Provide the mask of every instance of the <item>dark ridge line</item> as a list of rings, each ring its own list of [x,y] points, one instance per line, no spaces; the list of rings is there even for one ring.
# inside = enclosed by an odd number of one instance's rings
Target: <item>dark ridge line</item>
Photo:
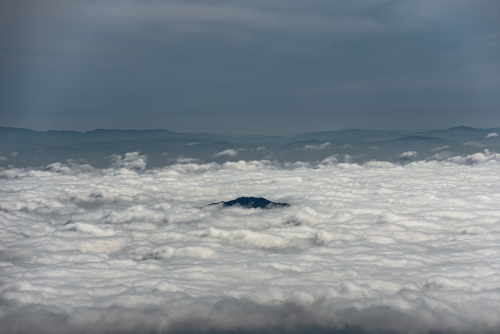
[[[284,207],[288,207],[291,206],[287,203],[278,203],[270,201],[262,197],[240,197],[230,201],[224,201],[212,203],[207,206],[222,205],[223,209],[224,207],[239,206],[245,208],[255,208],[268,209]]]

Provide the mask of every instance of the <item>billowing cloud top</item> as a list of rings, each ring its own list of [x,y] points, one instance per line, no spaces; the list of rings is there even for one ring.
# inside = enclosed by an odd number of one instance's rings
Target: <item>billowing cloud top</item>
[[[6,169],[0,172],[0,333],[59,333],[82,332],[102,333],[171,332],[190,330],[257,330],[273,328],[360,328],[367,331],[411,333],[434,331],[461,333],[498,332],[500,307],[500,212],[497,205],[500,200],[500,160],[497,155],[486,152],[463,158],[459,157],[440,162],[415,162],[403,166],[373,161],[364,165],[341,163],[331,159],[313,168],[298,164],[282,167],[263,161],[202,164],[186,163],[145,171],[138,162],[147,160],[136,153],[116,156],[111,169],[95,169],[88,165],[54,164],[45,170]],[[290,202],[290,207],[273,210],[207,207],[208,203],[229,200],[241,196],[262,196],[276,202]]]

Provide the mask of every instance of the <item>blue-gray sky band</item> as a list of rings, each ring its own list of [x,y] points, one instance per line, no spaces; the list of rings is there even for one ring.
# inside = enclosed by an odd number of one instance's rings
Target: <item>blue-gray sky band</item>
[[[498,0],[344,1],[122,1],[3,0],[0,5],[0,125],[38,129],[165,128],[175,131],[253,133],[257,134],[292,133],[346,128],[399,129],[431,129],[463,125],[489,127],[500,125],[500,6]]]

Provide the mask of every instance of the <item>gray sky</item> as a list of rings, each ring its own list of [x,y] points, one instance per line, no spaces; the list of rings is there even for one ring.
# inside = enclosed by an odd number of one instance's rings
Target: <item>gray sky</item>
[[[243,1],[79,0],[1,0],[0,5],[0,125],[37,129],[156,128],[193,132],[229,132],[247,134],[293,133],[354,127],[378,129],[430,129],[464,125],[479,127],[500,126],[500,2],[496,0],[422,0],[418,1],[378,0],[343,1],[247,0]]]

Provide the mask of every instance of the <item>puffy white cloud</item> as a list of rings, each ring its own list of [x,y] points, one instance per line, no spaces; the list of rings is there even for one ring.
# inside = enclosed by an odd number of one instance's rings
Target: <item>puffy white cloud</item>
[[[219,152],[215,154],[214,153],[214,157],[218,157],[227,156],[234,157],[238,155],[238,151],[233,149],[226,149],[226,150]]]
[[[487,148],[484,152],[485,153],[480,152],[470,155],[463,157],[459,156],[448,159],[450,161],[451,161],[462,164],[475,164],[482,163],[490,161],[500,161],[500,154],[490,152]]]
[[[331,165],[337,164],[339,161],[337,157],[338,156],[333,155],[326,158],[322,161],[322,164]]]
[[[269,161],[229,162],[222,164],[178,164],[151,171],[134,167],[137,160],[146,161],[137,153],[116,158],[112,168],[99,170],[86,165],[54,164],[44,170],[7,169],[0,172],[0,333],[57,333],[80,332],[107,333],[253,329],[302,326],[316,326],[320,328],[359,327],[372,331],[417,332],[436,331],[473,333],[498,332],[500,305],[500,211],[497,206],[500,199],[500,157],[487,151],[471,156],[402,165],[372,161],[363,165],[340,163],[333,157],[316,166],[297,163],[281,167]],[[233,199],[239,196],[262,196],[274,201],[291,203],[291,207],[269,210],[233,208],[222,209],[206,205],[217,201]]]
[[[140,152],[129,152],[122,156],[120,155],[112,155],[111,158],[112,163],[111,166],[117,168],[125,168],[130,169],[143,170],[146,168],[147,160],[147,155],[140,155]]]
[[[484,138],[498,137],[498,133],[490,133]]]

